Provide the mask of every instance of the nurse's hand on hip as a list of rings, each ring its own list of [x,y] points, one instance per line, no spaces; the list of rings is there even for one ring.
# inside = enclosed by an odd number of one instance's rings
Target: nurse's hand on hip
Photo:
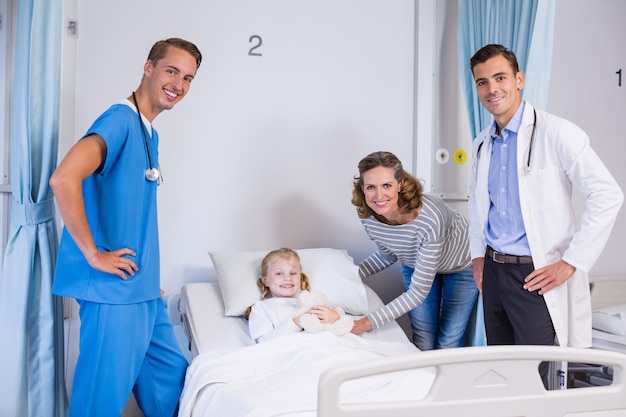
[[[110,273],[118,276],[123,280],[127,279],[127,274],[133,277],[138,268],[134,261],[127,256],[135,257],[136,253],[132,250],[127,248],[124,248],[109,252],[105,252],[97,250],[90,256],[86,258],[91,267],[100,271]]]

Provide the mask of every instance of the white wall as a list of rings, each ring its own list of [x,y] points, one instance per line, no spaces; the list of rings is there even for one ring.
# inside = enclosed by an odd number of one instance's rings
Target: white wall
[[[297,248],[326,246],[346,249],[358,260],[374,249],[362,230],[351,201],[351,184],[359,160],[372,151],[383,149],[395,152],[412,172],[413,155],[414,5],[412,0],[270,1],[180,1],[175,3],[151,0],[150,7],[141,7],[139,2],[111,1],[78,3],[79,35],[77,45],[75,140],[105,108],[137,87],[148,51],[155,40],[177,35],[197,43],[205,58],[188,96],[171,111],[160,115],[154,122],[161,136],[160,158],[165,184],[158,190],[162,255],[162,287],[169,293],[178,291],[184,283],[207,280],[213,273],[207,253],[212,250],[256,250],[287,246]],[[248,56],[251,35],[262,36],[261,57]]]
[[[556,13],[553,66],[548,110],[573,121],[585,130],[590,137],[591,144],[626,193],[626,166],[624,158],[626,151],[626,133],[623,126],[626,116],[626,49],[623,44],[626,39],[626,26],[623,21],[626,16],[626,3],[622,0],[598,0],[593,2],[585,0],[558,0]],[[626,275],[626,267],[623,263],[626,245],[626,209],[622,208],[608,244],[592,270],[592,275]],[[622,69],[622,86],[618,87],[618,76],[615,72]]]

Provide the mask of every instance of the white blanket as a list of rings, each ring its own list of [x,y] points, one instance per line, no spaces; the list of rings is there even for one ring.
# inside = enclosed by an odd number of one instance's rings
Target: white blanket
[[[411,343],[370,340],[351,334],[340,336],[327,332],[315,334],[301,332],[226,353],[213,351],[202,353],[193,360],[187,372],[185,387],[182,394],[179,415],[183,417],[215,416],[244,417],[296,416],[316,416],[318,382],[320,374],[330,367],[351,363],[360,363],[391,356],[420,353]],[[413,400],[422,398],[428,393],[434,378],[434,369],[426,369],[398,372],[351,381],[343,386],[341,392],[341,403],[358,403],[370,401]]]

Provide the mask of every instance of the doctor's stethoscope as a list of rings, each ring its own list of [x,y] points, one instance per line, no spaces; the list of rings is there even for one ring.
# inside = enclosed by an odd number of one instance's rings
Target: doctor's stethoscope
[[[532,150],[535,134],[537,119],[536,111],[537,110],[533,109],[533,125],[530,138],[528,154],[526,167],[524,168],[524,172],[526,173],[530,172],[530,162]],[[478,147],[477,152],[477,159],[478,157],[479,159],[482,146],[484,144],[484,140]]]
[[[147,180],[151,181],[155,181],[160,178],[160,174],[157,168],[153,167],[147,140],[146,128],[142,120],[140,111],[134,90],[132,94],[134,103],[136,107],[139,121],[142,131],[145,147],[147,158],[148,159],[149,167],[145,172],[145,176]]]

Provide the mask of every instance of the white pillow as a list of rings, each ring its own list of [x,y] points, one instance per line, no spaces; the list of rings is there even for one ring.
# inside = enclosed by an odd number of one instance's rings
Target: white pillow
[[[334,307],[342,307],[346,312],[354,314],[365,314],[368,310],[366,290],[359,276],[358,269],[353,260],[346,251],[328,248],[296,249],[300,257],[303,272],[308,276],[311,286],[311,290],[323,293]],[[261,292],[257,285],[257,280],[261,275],[261,260],[271,251],[226,252],[209,252],[215,268],[225,307],[225,316],[241,316],[247,308],[256,302],[261,300]]]

